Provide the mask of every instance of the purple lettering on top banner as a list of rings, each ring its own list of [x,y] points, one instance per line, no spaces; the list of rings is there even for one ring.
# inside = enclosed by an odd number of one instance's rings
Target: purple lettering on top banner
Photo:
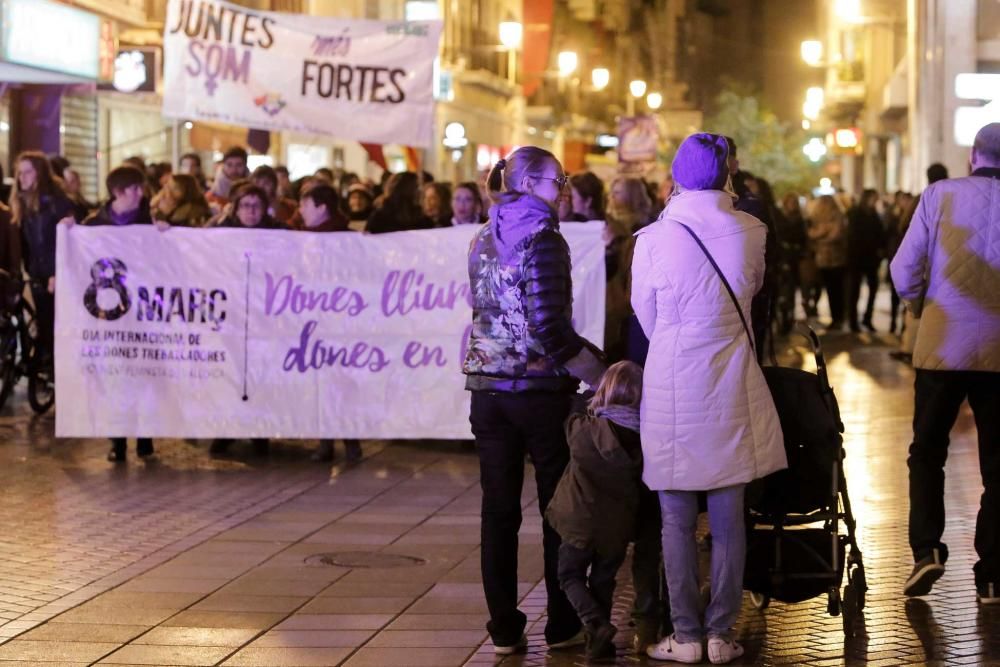
[[[352,317],[356,317],[368,307],[362,294],[339,285],[328,291],[316,291],[306,288],[297,282],[291,274],[287,274],[277,279],[269,272],[265,272],[265,311],[267,315],[277,316],[287,310],[295,314],[321,312],[345,313]]]
[[[464,301],[471,306],[471,297],[468,284],[450,280],[446,286],[424,281],[424,273],[411,269],[404,272],[396,270],[390,271],[383,284],[381,303],[382,313],[388,317],[396,314],[404,316],[415,310],[428,311],[443,309],[454,310],[460,301]]]
[[[318,325],[317,320],[310,320],[303,326],[298,345],[289,349],[284,359],[283,368],[286,372],[294,370],[300,373],[305,373],[310,370],[318,370],[328,366],[340,366],[344,368],[365,369],[376,374],[386,368],[390,363],[382,349],[364,342],[341,346],[333,343],[325,343],[322,338],[312,338]]]

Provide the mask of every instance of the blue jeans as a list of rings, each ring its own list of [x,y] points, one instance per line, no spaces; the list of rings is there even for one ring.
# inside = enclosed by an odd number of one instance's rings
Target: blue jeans
[[[712,538],[711,573],[711,601],[705,613],[704,627],[699,618],[699,594],[697,547],[695,535],[698,511],[697,491],[659,491],[662,520],[662,532],[664,563],[670,596],[671,617],[677,640],[683,642],[701,641],[704,636],[730,639],[742,605],[743,578],[746,553],[746,530],[744,512],[744,484],[707,491],[709,521]]]

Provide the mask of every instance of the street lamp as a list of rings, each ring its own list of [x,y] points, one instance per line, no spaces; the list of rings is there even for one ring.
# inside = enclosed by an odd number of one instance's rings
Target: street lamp
[[[852,23],[857,23],[862,20],[861,11],[861,5],[860,0],[836,0],[834,10],[838,18],[845,22]]]
[[[508,53],[508,63],[507,68],[508,80],[511,85],[516,85],[516,50],[520,47],[523,37],[523,25],[515,21],[504,21],[499,24],[499,36],[501,43]]]
[[[560,77],[566,77],[573,73],[577,69],[578,63],[578,56],[576,52],[572,51],[563,51],[558,53],[558,68]]]
[[[652,110],[656,110],[660,108],[662,104],[663,100],[662,95],[658,92],[651,92],[647,95],[646,100],[647,106]]]
[[[634,80],[629,83],[630,96],[627,99],[627,116],[635,116],[635,100],[644,96],[646,92],[647,85],[644,80]]]
[[[817,40],[806,40],[801,42],[800,50],[802,59],[806,64],[812,67],[818,67],[822,65],[823,49],[823,43]]]
[[[824,103],[824,89],[818,86],[810,87],[806,92],[806,100],[803,106],[803,114],[806,119],[812,121],[817,120]]]
[[[610,81],[610,71],[606,68],[594,68],[591,73],[592,82],[594,89],[598,91],[602,90],[608,86]]]
[[[819,162],[827,152],[827,148],[823,141],[813,136],[807,144],[803,146],[803,153],[813,162]]]

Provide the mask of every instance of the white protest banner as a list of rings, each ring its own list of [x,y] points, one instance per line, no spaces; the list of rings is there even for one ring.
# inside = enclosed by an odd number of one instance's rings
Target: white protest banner
[[[162,233],[151,226],[71,228],[58,227],[56,313],[56,434],[61,437],[140,436],[158,437],[469,438],[469,397],[461,370],[471,319],[467,257],[469,243],[478,226],[377,235],[230,229],[170,229]],[[573,257],[574,327],[598,346],[603,342],[605,287],[603,223],[577,223],[562,226]]]
[[[428,147],[432,142],[433,114],[433,62],[437,56],[442,23],[438,21],[391,22],[332,18],[255,10],[217,0],[169,0],[164,33],[163,115],[173,118],[210,121],[267,130],[288,130],[381,144],[392,143]]]

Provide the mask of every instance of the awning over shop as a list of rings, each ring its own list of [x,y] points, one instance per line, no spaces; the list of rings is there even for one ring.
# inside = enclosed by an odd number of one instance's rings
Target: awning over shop
[[[94,83],[94,79],[21,65],[8,62],[0,61],[0,83],[61,84]]]

